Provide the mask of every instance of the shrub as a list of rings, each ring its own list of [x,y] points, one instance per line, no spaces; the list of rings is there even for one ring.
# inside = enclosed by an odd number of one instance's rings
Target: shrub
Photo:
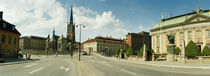
[[[192,41],[191,41],[187,44],[185,52],[187,53],[185,53],[187,57],[194,57],[200,55],[200,52],[196,44]]]
[[[129,55],[134,55],[135,54],[133,48],[131,47],[130,46],[126,52],[126,53],[129,57]]]
[[[204,56],[206,56],[210,55],[210,49],[206,46],[205,46],[201,54]]]
[[[120,51],[120,49],[117,49],[116,52],[117,55],[119,55]]]
[[[175,53],[177,55],[179,55],[179,51],[180,53],[181,51],[179,47],[176,47],[175,50],[174,54]]]

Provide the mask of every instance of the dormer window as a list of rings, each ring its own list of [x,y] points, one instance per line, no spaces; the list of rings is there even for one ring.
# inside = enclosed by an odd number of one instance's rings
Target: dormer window
[[[12,26],[12,30],[14,31],[15,30],[15,26]]]
[[[3,23],[3,28],[6,28],[6,23]]]

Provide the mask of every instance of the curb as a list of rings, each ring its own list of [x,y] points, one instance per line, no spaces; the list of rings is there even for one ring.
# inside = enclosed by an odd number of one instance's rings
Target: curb
[[[180,66],[166,65],[152,64],[145,63],[135,62],[130,61],[126,60],[121,60],[111,59],[100,55],[93,53],[96,55],[104,59],[115,61],[125,62],[129,63],[140,64],[145,65],[156,66],[161,67],[174,68],[178,68],[191,69],[210,69],[210,67],[198,67],[184,66]]]

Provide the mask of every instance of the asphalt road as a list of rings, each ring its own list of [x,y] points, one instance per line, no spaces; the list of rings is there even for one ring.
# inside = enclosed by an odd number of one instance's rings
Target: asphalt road
[[[44,56],[45,57],[41,56],[43,57],[37,57],[41,60],[39,61],[32,62],[26,63],[16,64],[0,66],[0,76],[77,76],[77,72],[76,68],[77,69],[74,62],[71,61],[69,56],[57,56],[59,57],[52,56],[48,57]]]
[[[210,76],[210,70],[198,69],[190,69],[172,68],[161,67],[155,66],[143,65],[130,63],[115,61],[109,60],[96,56],[83,56],[81,60],[82,61],[88,64],[97,76]]]
[[[41,61],[36,61],[34,62],[17,64],[0,66],[0,76],[210,76],[210,70],[198,69],[186,69],[174,68],[170,68],[154,66],[136,64],[124,62],[114,61],[105,59],[98,56],[82,56],[80,62],[76,61],[78,60],[78,56],[75,56],[73,60],[68,56],[61,56],[61,55],[57,57],[53,56],[47,57],[46,56],[38,57]],[[89,73],[93,73],[94,74],[89,74]]]

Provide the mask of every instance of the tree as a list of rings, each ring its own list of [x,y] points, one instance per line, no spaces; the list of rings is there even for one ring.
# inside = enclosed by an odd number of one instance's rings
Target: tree
[[[144,47],[142,47],[138,53],[138,56],[143,56]],[[147,49],[146,48],[146,50],[147,50]]]
[[[210,49],[206,46],[205,46],[201,54],[204,56],[206,56],[210,55]]]
[[[181,51],[179,47],[176,47],[175,50],[174,54],[175,52],[176,56],[177,54],[178,56]]]
[[[138,53],[138,56],[143,56],[144,47],[142,47]],[[146,51],[150,51],[149,52],[147,52],[151,54],[155,52],[153,50],[148,48],[149,47],[146,47]]]
[[[184,51],[186,51],[185,55],[188,57],[194,57],[200,55],[200,52],[196,44],[191,40],[187,45],[186,50]]]
[[[120,49],[117,49],[116,51],[116,55],[119,55],[120,51]]]
[[[135,54],[133,48],[131,47],[130,46],[126,52],[126,53],[129,57],[129,55],[134,55]]]

